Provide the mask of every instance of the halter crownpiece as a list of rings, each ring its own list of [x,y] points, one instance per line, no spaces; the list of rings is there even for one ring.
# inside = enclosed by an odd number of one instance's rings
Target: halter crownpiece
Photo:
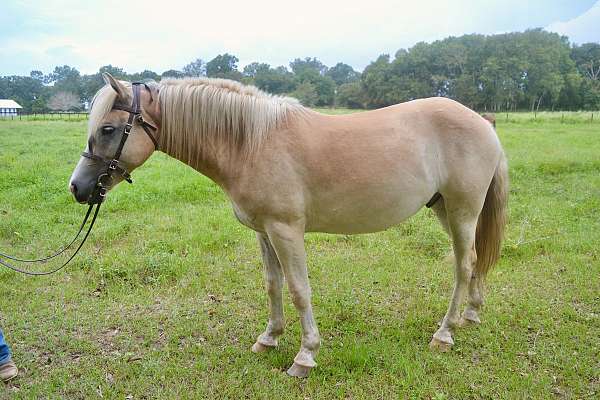
[[[88,204],[100,204],[104,199],[112,182],[112,175],[116,172],[122,176],[125,181],[132,183],[131,175],[127,169],[120,164],[119,160],[125,144],[133,127],[136,122],[142,127],[155,146],[155,150],[158,150],[158,142],[150,130],[157,131],[156,127],[150,124],[143,119],[140,103],[140,86],[142,85],[148,89],[147,83],[139,82],[132,82],[133,98],[131,107],[124,106],[113,105],[113,110],[120,110],[130,113],[124,128],[119,145],[112,159],[108,159],[94,154],[90,145],[89,148],[90,152],[83,152],[82,156],[106,164],[106,170],[98,176],[96,185],[88,200]]]

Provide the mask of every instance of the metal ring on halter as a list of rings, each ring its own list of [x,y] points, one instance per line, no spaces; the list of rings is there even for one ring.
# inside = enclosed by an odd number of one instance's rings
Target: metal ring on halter
[[[100,187],[109,188],[112,183],[113,180],[112,176],[106,173],[104,173],[100,175],[97,180],[97,183]],[[106,177],[106,181],[105,179]]]

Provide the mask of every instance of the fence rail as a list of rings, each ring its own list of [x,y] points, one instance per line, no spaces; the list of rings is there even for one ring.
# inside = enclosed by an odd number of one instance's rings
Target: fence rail
[[[26,120],[24,121],[33,120],[76,120],[78,121],[87,119],[89,114],[86,112],[58,112],[36,113],[29,113],[23,112],[16,115],[4,115],[0,114],[0,120]]]

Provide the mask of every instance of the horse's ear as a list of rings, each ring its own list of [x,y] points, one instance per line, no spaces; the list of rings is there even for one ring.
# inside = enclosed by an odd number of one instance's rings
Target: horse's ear
[[[127,99],[126,92],[127,94],[126,89],[124,85],[117,80],[110,74],[106,72],[102,72],[102,76],[106,84],[110,85],[117,94],[119,98],[123,99]]]

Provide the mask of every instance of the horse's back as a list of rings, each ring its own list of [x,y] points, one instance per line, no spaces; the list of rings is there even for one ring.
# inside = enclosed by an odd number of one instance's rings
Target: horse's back
[[[307,230],[340,233],[374,232],[399,223],[417,212],[435,193],[460,184],[461,178],[477,171],[479,165],[495,151],[486,149],[497,140],[488,123],[477,114],[456,102],[439,98],[414,101],[371,111],[342,116],[328,116],[312,112],[290,125],[287,132],[279,132],[272,137],[281,139],[264,157],[262,169],[270,179],[257,185],[266,190],[256,194],[263,199],[260,203],[283,210],[294,208],[293,216],[305,215]],[[465,179],[470,182],[480,179],[476,176]]]

